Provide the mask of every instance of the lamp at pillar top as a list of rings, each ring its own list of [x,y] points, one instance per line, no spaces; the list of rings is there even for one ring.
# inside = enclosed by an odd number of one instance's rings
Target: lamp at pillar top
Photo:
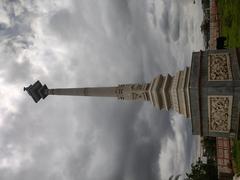
[[[29,95],[33,98],[33,100],[37,103],[41,98],[44,99],[48,96],[48,87],[45,85],[43,85],[39,82],[41,81],[36,81],[34,84],[27,87],[24,87],[24,91],[27,91]]]

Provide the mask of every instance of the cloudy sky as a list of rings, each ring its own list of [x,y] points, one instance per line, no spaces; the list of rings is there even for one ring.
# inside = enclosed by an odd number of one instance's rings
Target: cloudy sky
[[[196,137],[191,136],[191,123],[178,114],[156,109],[149,103],[119,101],[113,98],[63,97],[49,97],[45,100],[35,104],[27,94],[23,92],[23,87],[40,80],[51,88],[56,87],[110,86],[125,83],[135,83],[150,82],[156,75],[169,73],[173,75],[179,70],[190,65],[191,51],[203,49],[202,35],[199,28],[202,20],[201,4],[198,0],[194,5],[191,0],[0,0],[0,159],[0,180],[7,180],[136,180],[150,180],[167,179],[172,175],[184,174],[188,170],[196,155]]]

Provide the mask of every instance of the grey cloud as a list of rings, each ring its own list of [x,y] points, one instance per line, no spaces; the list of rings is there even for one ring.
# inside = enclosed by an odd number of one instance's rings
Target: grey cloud
[[[149,27],[147,13],[151,12],[155,19],[160,19],[154,9],[154,0],[148,5],[145,0],[138,1],[116,0],[102,1],[101,4],[86,0],[74,0],[72,9],[65,8],[57,9],[52,12],[44,15],[34,7],[36,1],[32,1],[27,4],[21,4],[23,10],[21,16],[15,17],[16,13],[6,8],[14,25],[10,29],[3,27],[4,32],[0,34],[2,39],[11,37],[7,44],[2,44],[8,51],[4,55],[9,58],[9,62],[1,69],[5,69],[4,80],[11,83],[22,82],[31,83],[34,74],[50,87],[89,86],[107,86],[125,83],[148,82],[156,75],[169,72],[173,74],[179,69],[178,62],[185,59],[177,59],[172,50],[173,44],[165,42],[166,36],[180,42],[182,25],[176,17],[174,26],[170,25],[168,7],[164,10],[159,29]],[[29,155],[31,159],[23,159],[15,172],[10,166],[0,170],[0,179],[37,179],[83,179],[87,180],[102,179],[116,180],[125,179],[159,179],[163,176],[159,171],[159,155],[162,150],[161,142],[165,142],[169,138],[176,141],[175,133],[171,123],[171,115],[165,111],[160,111],[152,107],[150,103],[116,101],[117,99],[76,97],[49,97],[38,104],[33,103],[31,99],[24,94],[23,100],[16,102],[17,112],[9,113],[5,122],[6,129],[0,131],[1,147],[4,152],[8,151],[7,147],[11,147],[23,157]],[[39,58],[33,55],[19,64],[15,60],[26,50],[30,50],[40,41],[33,37],[40,35],[31,28],[30,24],[35,21],[34,17],[43,18],[44,22],[40,22],[40,28],[44,29],[43,33],[48,33],[45,38],[51,35],[64,45],[67,53],[56,50],[52,47],[47,48],[39,46]],[[190,153],[192,148],[191,137],[186,137],[184,153]],[[42,73],[31,66],[38,61],[46,68],[48,73]],[[186,136],[191,136],[190,124],[186,123],[179,127],[181,132],[186,132]],[[190,49],[183,49],[180,44],[177,49],[186,57],[191,55]],[[1,154],[0,159],[7,157],[14,157],[14,152],[7,154]],[[191,158],[187,156],[185,166],[190,164]],[[31,7],[35,14],[29,11],[26,7]],[[177,7],[181,17],[182,9]],[[59,59],[60,54],[67,59]],[[182,27],[189,25],[188,20]],[[185,41],[189,38],[186,33]],[[166,35],[162,36],[162,31]],[[1,63],[6,63],[2,59]]]
[[[24,62],[20,63],[12,62],[10,66],[7,69],[9,70],[5,73],[7,73],[6,78],[7,76],[6,80],[9,82],[14,82],[12,83],[16,82],[21,81],[21,82],[26,80],[31,72],[31,63],[30,65],[29,60],[25,60]]]
[[[0,33],[4,32],[7,28],[7,25],[4,23],[0,23]]]
[[[180,29],[180,23],[183,23],[181,22],[180,22],[183,17],[182,18],[182,14],[180,14],[180,9],[179,11],[180,6],[177,2],[176,7],[176,14],[173,21],[173,25],[174,27],[172,28],[172,32],[171,36],[174,41],[177,41],[178,40],[180,35],[180,31],[182,31],[182,29]]]
[[[31,73],[32,68],[32,64],[30,62],[31,60],[26,57],[23,57],[21,61],[17,61],[20,55],[23,50],[28,48],[31,46],[31,42],[28,42],[24,40],[22,40],[26,38],[20,37],[15,37],[17,38],[10,39],[6,39],[6,43],[2,46],[3,48],[1,52],[2,53],[2,57],[0,61],[1,64],[0,69],[2,71],[6,81],[13,83],[21,82],[27,79]]]
[[[169,37],[170,25],[170,21],[169,23],[170,19],[169,10],[171,5],[171,1],[164,1],[164,10],[163,10],[161,19],[159,20],[160,22],[159,21],[160,25],[160,29],[161,28],[163,33],[164,33],[166,37],[166,41],[169,42]]]
[[[169,132],[169,127],[168,113],[165,113],[160,122],[158,118],[150,123],[145,122],[145,119],[140,119],[135,116],[139,114],[141,103],[136,104],[132,103],[129,104],[118,102],[114,106],[97,98],[93,102],[95,109],[95,113],[90,116],[91,122],[94,126],[88,130],[90,134],[87,136],[81,133],[84,121],[89,119],[83,119],[82,113],[79,109],[85,110],[82,106],[70,107],[61,112],[61,119],[55,120],[51,118],[54,114],[47,114],[51,116],[37,116],[32,113],[27,113],[31,117],[26,117],[26,112],[31,108],[31,101],[26,108],[22,109],[22,113],[18,115],[18,118],[10,119],[10,123],[15,128],[0,135],[7,141],[3,144],[14,144],[18,146],[29,147],[32,151],[32,156],[34,160],[33,164],[29,167],[23,168],[18,174],[18,179],[28,179],[41,177],[41,179],[47,179],[49,176],[54,177],[56,176],[65,177],[51,170],[52,163],[51,158],[58,151],[57,148],[63,148],[67,142],[64,139],[64,131],[68,132],[64,121],[68,121],[64,117],[63,113],[67,116],[71,108],[74,109],[73,116],[77,117],[77,126],[76,139],[80,140],[84,139],[84,143],[77,145],[77,149],[71,153],[67,160],[66,169],[62,170],[65,176],[74,179],[82,178],[87,179],[124,179],[128,177],[135,179],[159,179],[158,163],[158,154],[160,150],[160,141],[159,137],[165,137]],[[106,163],[115,161],[113,170],[109,167],[110,176],[105,176],[93,174],[92,176],[88,174],[89,164],[94,163],[95,159],[93,159],[96,149],[103,148],[109,156],[103,161]],[[39,113],[43,114],[53,110],[54,104],[48,101],[48,106],[45,102],[39,105],[41,110]],[[47,144],[38,144],[34,147],[34,139],[38,139],[39,136],[43,138],[47,138]],[[160,112],[154,110],[150,118],[162,116]],[[98,141],[91,143],[93,137],[98,131],[103,133],[97,133]],[[59,103],[58,110],[65,107],[65,105],[61,106]],[[15,179],[13,173],[7,178],[11,178]],[[62,145],[56,144],[56,141],[61,141]],[[109,166],[106,164],[98,168]],[[22,119],[21,122],[16,119]],[[86,112],[91,115],[90,111]],[[61,132],[61,127],[64,127]],[[1,175],[4,177],[5,173]],[[55,127],[53,125],[57,123]],[[57,101],[62,101],[54,99]]]
[[[51,26],[53,27],[56,32],[60,32],[62,34],[63,38],[65,38],[67,39],[75,37],[75,36],[76,35],[71,33],[78,30],[77,27],[79,26],[74,25],[74,23],[72,21],[71,15],[69,11],[66,9],[64,9],[57,12],[52,17],[50,21]]]
[[[163,10],[161,19],[159,21],[160,27],[165,35],[166,39],[166,40],[169,44],[170,40],[176,41],[179,40],[179,39],[181,35],[185,35],[187,34],[186,31],[183,30],[187,28],[187,24],[183,22],[185,18],[182,12],[182,4],[184,4],[184,2],[182,2],[164,1],[164,10]],[[172,13],[173,9],[172,11],[169,10],[174,8],[174,13]]]
[[[32,40],[33,36],[30,22],[32,21],[32,13],[25,8],[20,1],[8,1],[8,3],[2,3],[3,8],[8,16],[10,20],[10,26],[2,24],[0,29],[1,29],[0,33],[1,45],[1,55],[2,57],[0,61],[2,65],[0,66],[0,70],[4,71],[4,76],[8,82],[14,83],[23,81],[28,77],[31,71],[31,64],[29,59],[25,58],[24,57],[23,62],[18,62],[16,61],[24,50],[30,48],[32,45]],[[17,13],[18,9],[20,13]]]
[[[94,100],[94,105],[97,111],[92,119],[97,119],[96,122],[98,129],[105,132],[99,140],[103,146],[109,155],[108,159],[109,163],[114,159],[117,163],[115,164],[116,168],[111,168],[107,170],[113,175],[109,177],[103,177],[99,174],[96,179],[126,179],[130,177],[133,179],[159,179],[158,160],[158,155],[160,151],[160,139],[166,137],[171,131],[168,113],[160,113],[159,111],[148,108],[148,110],[152,112],[150,119],[157,119],[150,122],[146,122],[145,118],[137,118],[136,115],[139,114],[139,104],[133,104],[130,106],[125,103],[116,104],[115,107],[106,106],[104,107],[100,107],[101,100]],[[84,169],[91,159],[91,154],[87,151],[82,152],[82,147],[80,147],[78,154],[73,154],[69,161],[69,170],[72,178],[77,180],[77,177],[83,177],[87,179],[84,175],[86,173],[86,169]],[[118,153],[112,157],[112,149],[114,149],[117,148]],[[107,114],[103,116],[102,112],[106,111],[106,107],[108,112]],[[112,147],[111,142],[114,142],[116,147]],[[161,117],[161,120],[157,117]],[[79,124],[79,130],[81,125]],[[85,156],[81,155],[85,154]],[[96,178],[89,178],[94,179]]]

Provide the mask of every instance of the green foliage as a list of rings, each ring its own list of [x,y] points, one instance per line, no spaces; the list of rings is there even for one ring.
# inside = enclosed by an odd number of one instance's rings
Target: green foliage
[[[225,17],[224,21],[224,25],[229,28],[233,27],[232,26],[233,18],[231,13],[230,13]]]
[[[207,171],[206,167],[207,168],[205,164],[203,164],[203,163],[199,158],[196,164],[192,164],[191,167],[191,172],[190,174],[186,173],[187,179],[185,180],[199,180],[206,179],[207,177]]]
[[[240,47],[240,15],[239,11],[240,7],[240,1],[238,0],[219,0],[217,1],[218,5],[218,12],[220,20],[220,32],[221,36],[226,36],[228,39],[228,47],[231,48]]]
[[[216,138],[206,137],[204,137],[203,142],[202,141],[205,150],[205,154],[203,155],[207,156],[208,159],[214,159],[216,156]]]
[[[237,173],[240,173],[240,142],[239,140],[235,140],[234,143],[233,147],[232,152],[233,159],[235,164]]]
[[[221,25],[221,36],[225,36],[229,39],[228,42],[228,47],[231,48],[240,47],[240,15],[239,11],[240,7],[240,1],[238,0],[218,0],[218,8]],[[234,144],[232,152],[233,158],[237,172],[240,173],[240,141],[235,140],[237,141],[234,141]]]
[[[191,173],[186,173],[187,178],[184,180],[217,180],[218,178],[217,173],[217,169],[216,162],[213,160],[208,161],[207,165],[206,163],[205,165],[199,158],[195,165],[193,163],[191,166]]]
[[[229,39],[228,42],[228,47],[231,48],[240,47],[240,15],[239,11],[240,7],[240,0],[218,0],[218,8],[221,25],[221,36],[225,36]],[[232,152],[233,158],[237,172],[240,173],[240,141],[235,140],[237,141],[234,141],[234,144]]]
[[[204,15],[202,25],[201,23],[200,29],[201,27],[201,31],[203,34],[204,41],[205,45],[205,48],[208,48],[208,44],[210,37],[210,14],[209,7],[210,3],[209,0],[202,0],[202,7]]]
[[[202,0],[202,7],[203,9],[208,8],[209,8],[210,0]]]

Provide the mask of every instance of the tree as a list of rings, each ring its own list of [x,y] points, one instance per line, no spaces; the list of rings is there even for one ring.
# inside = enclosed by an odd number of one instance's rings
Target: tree
[[[207,164],[204,164],[199,158],[196,164],[192,164],[191,167],[191,173],[186,173],[187,178],[184,180],[217,180],[217,169],[215,161],[211,159]]]
[[[208,137],[204,137],[203,141],[202,141],[204,149],[205,149],[204,155],[207,156],[207,159],[215,159],[216,155],[216,138]]]

